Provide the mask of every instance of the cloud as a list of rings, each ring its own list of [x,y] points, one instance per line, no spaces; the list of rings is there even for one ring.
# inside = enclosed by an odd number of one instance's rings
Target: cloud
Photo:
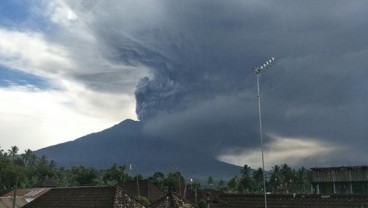
[[[77,20],[78,20],[78,16],[75,13],[64,1],[56,0],[57,1],[52,1],[47,4],[47,9],[45,14],[44,15],[49,17],[52,22],[57,24],[66,26],[70,26],[71,23]]]
[[[146,133],[192,145],[217,157],[223,156],[225,150],[240,156],[244,151],[258,151],[258,121],[255,78],[252,74],[252,67],[259,65],[273,55],[278,61],[261,79],[263,124],[266,135],[280,135],[280,140],[265,136],[266,147],[275,148],[275,140],[280,144],[291,144],[284,138],[292,138],[299,148],[324,150],[326,144],[331,144],[335,147],[343,147],[347,157],[335,159],[335,151],[326,151],[326,161],[361,163],[367,155],[363,149],[366,144],[366,134],[368,94],[367,87],[368,72],[364,68],[368,50],[367,34],[367,4],[361,1],[347,2],[316,1],[300,2],[288,0],[280,2],[264,1],[227,1],[213,0],[173,2],[163,1],[88,1],[56,0],[35,5],[41,9],[32,8],[38,16],[43,16],[48,21],[44,31],[13,29],[0,29],[12,57],[11,61],[5,58],[8,52],[1,52],[2,64],[44,77],[57,89],[69,94],[69,98],[80,103],[79,109],[86,109],[94,115],[100,115],[105,110],[118,111],[120,106],[133,106],[132,96],[136,96],[136,114],[144,123]],[[22,42],[34,43],[35,54],[22,50]],[[287,156],[276,150],[273,157],[282,160]],[[12,44],[9,40],[12,35],[21,41]],[[107,102],[112,96],[118,102]]]
[[[163,14],[157,18],[151,18],[150,13],[138,17],[140,24],[125,27],[124,19],[112,24],[115,29],[98,36],[106,41],[106,46],[117,55],[110,58],[126,63],[146,65],[152,72],[153,77],[142,79],[136,91],[138,117],[145,122],[147,133],[180,141],[219,156],[222,149],[241,146],[245,149],[254,148],[256,144],[254,139],[258,133],[258,123],[255,94],[255,79],[251,74],[252,66],[261,64],[269,57],[276,56],[278,63],[261,78],[263,117],[265,133],[275,133],[284,137],[301,138],[318,138],[319,144],[332,143],[338,146],[345,146],[362,151],[358,145],[347,142],[347,137],[364,144],[366,131],[364,127],[367,116],[363,108],[368,102],[365,81],[368,77],[368,73],[364,68],[364,60],[367,54],[367,44],[365,36],[368,30],[359,26],[366,22],[365,6],[358,2],[353,6],[328,2],[299,3],[290,1],[275,3],[266,1],[245,3],[241,1],[224,2],[218,1],[202,1],[158,4]],[[340,161],[354,160],[355,154],[349,154]],[[335,154],[325,155],[333,161]],[[363,159],[356,159],[354,163],[363,163]],[[97,26],[97,31],[107,27]],[[270,138],[266,138],[266,143],[272,142]]]
[[[30,148],[33,150],[58,143],[72,140],[81,136],[104,129],[113,125],[123,117],[130,117],[134,118],[134,105],[129,106],[125,106],[118,111],[116,110],[118,103],[132,103],[133,97],[118,96],[92,92],[80,86],[68,86],[70,87],[79,88],[63,91],[47,90],[49,91],[40,90],[31,86],[13,86],[6,88],[0,88],[0,99],[3,103],[0,107],[1,139],[2,142],[1,149],[7,149],[11,146],[16,145],[22,150]],[[101,100],[96,100],[96,96],[101,98]]]
[[[265,169],[271,169],[272,166],[276,164],[287,164],[291,166],[297,167],[301,164],[308,167],[313,167],[328,163],[332,164],[334,161],[330,160],[329,155],[337,155],[342,153],[342,148],[334,145],[321,142],[319,139],[303,138],[284,138],[276,136],[271,136],[272,140],[264,147],[265,163]],[[238,151],[230,150],[228,152],[224,151],[223,155],[219,157],[220,160],[241,166],[247,164],[254,168],[262,167],[261,161],[261,151],[260,147],[255,149],[250,149],[246,150],[240,149]]]
[[[42,3],[34,3],[30,8],[35,16],[43,16],[47,26],[41,29],[33,27],[34,21],[28,26],[26,21],[16,27],[8,28],[0,27],[0,63],[1,67],[0,76],[5,73],[0,82],[7,83],[0,88],[2,104],[1,109],[2,136],[0,138],[3,150],[15,144],[21,148],[30,148],[35,149],[73,139],[86,134],[104,129],[126,118],[137,119],[134,112],[135,104],[133,92],[139,79],[144,76],[150,76],[146,67],[138,64],[134,66],[110,61],[100,51],[100,46],[98,41],[85,25],[85,19],[80,19],[74,11],[64,1],[46,1]],[[18,132],[14,129],[23,129]]]
[[[258,120],[258,114],[256,102],[256,97],[250,93],[219,96],[215,98],[200,102],[192,105],[191,108],[175,113],[162,114],[154,119],[145,123],[145,132],[156,136],[184,143],[193,147],[201,151],[216,155],[224,149],[228,147],[237,147],[241,146],[254,147],[258,146],[257,124]],[[254,100],[254,105],[249,104]]]
[[[0,28],[0,64],[1,64],[10,68],[18,69],[31,74],[52,78],[57,73],[59,68],[66,69],[73,67],[73,63],[67,51],[63,47],[46,41],[41,33],[33,32],[24,32]]]

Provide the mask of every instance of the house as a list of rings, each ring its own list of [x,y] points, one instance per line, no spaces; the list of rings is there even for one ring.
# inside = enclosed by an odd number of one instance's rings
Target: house
[[[144,208],[144,206],[142,205],[124,191],[122,189],[120,186],[97,186],[93,187],[77,187],[57,188],[53,188],[41,196],[24,206],[24,208],[69,208],[73,207],[78,208]]]
[[[165,194],[164,192],[160,190],[157,186],[151,183],[147,180],[141,180],[139,181],[128,181],[120,184],[123,190],[132,196],[136,197],[141,196],[146,197],[150,202],[154,202],[162,198]]]
[[[353,195],[355,194],[343,195],[340,194],[336,195],[321,195],[313,194],[309,195],[289,194],[271,194],[267,196],[267,202],[268,208],[352,208],[356,207],[363,208],[368,208],[368,195]],[[264,194],[224,194],[219,197],[218,201],[211,202],[210,207],[213,208],[259,208],[264,207]]]
[[[202,201],[207,202],[214,201],[218,200],[219,196],[224,193],[222,191],[213,189],[208,189],[208,188],[206,189],[198,189],[189,193],[187,197],[187,199],[195,205],[199,205],[197,204]]]
[[[16,208],[19,208],[24,206],[30,202],[41,196],[46,193],[51,189],[49,188],[28,188],[26,189],[17,189],[15,192],[16,196],[15,205]],[[12,208],[13,206],[14,200],[14,190],[7,193],[0,197],[0,208]]]
[[[347,167],[338,167],[316,168],[312,168],[312,189],[314,193],[319,194],[353,194],[357,193],[368,194],[368,166],[349,166]]]
[[[174,192],[170,192],[170,193],[163,197],[157,201],[149,205],[149,208],[193,208],[197,207],[195,206],[190,202]]]

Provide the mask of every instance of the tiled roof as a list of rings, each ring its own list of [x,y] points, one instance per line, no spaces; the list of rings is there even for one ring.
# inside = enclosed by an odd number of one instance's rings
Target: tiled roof
[[[37,187],[57,187],[57,184],[51,179],[47,177],[42,181],[42,182],[37,185]]]
[[[128,195],[120,186],[117,186],[117,191],[114,204],[114,208],[144,208],[144,206],[138,202],[133,198]]]
[[[208,201],[206,200],[214,201],[218,199],[221,194],[223,194],[223,192],[218,190],[212,189],[198,189],[197,192],[197,202],[198,204],[201,200]],[[195,204],[196,198],[194,190],[193,192],[190,192],[187,198],[190,201],[194,204]]]
[[[23,208],[143,208],[143,206],[135,200],[129,196],[119,187],[83,187],[61,188],[53,188],[48,192],[25,206]]]
[[[170,192],[170,193],[163,197],[159,200],[149,206],[149,208],[195,208],[195,206],[189,202],[190,201],[184,199],[175,193],[174,192]]]
[[[163,192],[153,184],[151,183],[147,180],[142,180],[138,182],[138,186],[137,185],[137,181],[128,181],[121,184],[123,190],[127,192],[129,194],[133,196],[138,196],[138,188],[139,186],[139,192],[140,196],[143,196],[149,199],[151,201],[149,202],[154,202],[165,196],[165,193]]]
[[[286,195],[272,194],[267,196],[267,202],[268,208],[353,208],[357,207],[362,208],[368,208],[368,195]],[[264,208],[264,196],[261,194],[248,194],[244,195],[238,194],[225,194],[220,196],[218,201],[211,204],[211,208]]]

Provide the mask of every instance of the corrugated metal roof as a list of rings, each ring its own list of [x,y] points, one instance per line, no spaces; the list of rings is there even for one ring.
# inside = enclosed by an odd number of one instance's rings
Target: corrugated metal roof
[[[13,206],[13,197],[0,197],[0,208],[12,208]],[[16,200],[16,208],[18,208],[22,207],[28,203],[26,199],[22,197],[17,197]]]
[[[319,182],[345,182],[354,181],[359,182],[364,181],[368,181],[368,167],[366,166],[354,166],[350,167],[342,167],[320,168],[312,168],[312,182],[316,183]]]
[[[38,197],[49,191],[52,188],[31,188],[27,189],[17,189],[16,192],[17,197],[29,198],[33,198],[33,199]],[[3,197],[13,197],[14,193],[13,190],[3,195]]]
[[[24,206],[28,203],[39,197],[44,194],[50,190],[50,188],[31,188],[29,189],[17,189],[16,192],[16,207],[19,208]],[[13,200],[14,190],[13,190],[0,197],[0,208],[12,208],[13,202]]]

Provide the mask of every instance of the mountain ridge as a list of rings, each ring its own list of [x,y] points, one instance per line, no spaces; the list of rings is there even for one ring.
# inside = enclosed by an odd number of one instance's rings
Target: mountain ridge
[[[167,139],[158,138],[145,134],[142,130],[142,122],[127,119],[111,127],[104,130],[86,135],[71,141],[54,145],[34,151],[39,156],[44,155],[51,160],[54,160],[58,164],[65,167],[70,167],[76,165],[80,165],[102,169],[110,168],[113,163],[128,165],[133,163],[136,168],[135,171],[145,176],[151,175],[155,172],[170,172],[178,170],[188,177],[204,178],[209,176],[221,178],[230,178],[239,173],[240,167],[220,161],[202,152]]]

